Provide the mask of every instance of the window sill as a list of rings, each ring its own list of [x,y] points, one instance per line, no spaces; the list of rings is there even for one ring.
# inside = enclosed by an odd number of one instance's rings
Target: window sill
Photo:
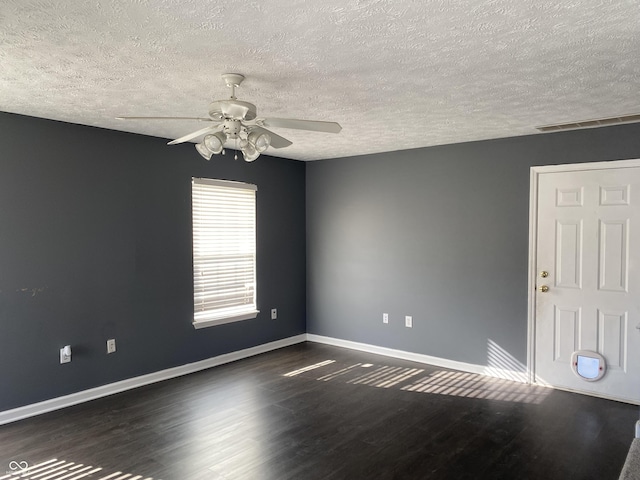
[[[254,311],[234,316],[211,319],[196,321],[192,322],[195,329],[199,329],[240,321],[256,318],[259,312],[258,309]]]

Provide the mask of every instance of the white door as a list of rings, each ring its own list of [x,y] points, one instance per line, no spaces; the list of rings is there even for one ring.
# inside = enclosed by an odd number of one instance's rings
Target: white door
[[[535,321],[535,381],[571,390],[634,403],[640,403],[640,286],[640,166],[626,168],[610,168],[538,173],[537,210]],[[606,374],[598,381],[588,382],[578,377],[571,369],[571,354],[579,349],[599,352],[607,362]]]

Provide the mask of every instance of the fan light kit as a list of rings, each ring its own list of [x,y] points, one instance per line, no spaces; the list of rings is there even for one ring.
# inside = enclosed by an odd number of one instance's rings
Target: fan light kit
[[[210,160],[212,155],[225,154],[225,144],[233,142],[235,149],[241,151],[246,162],[253,162],[265,151],[270,147],[278,149],[290,146],[292,142],[264,128],[285,128],[330,133],[337,133],[341,132],[341,126],[335,122],[316,121],[278,118],[257,118],[257,111],[256,106],[250,103],[238,100],[235,95],[235,89],[241,85],[245,77],[236,73],[228,73],[221,76],[231,91],[230,99],[214,101],[209,105],[209,118],[191,117],[116,117],[123,120],[196,120],[209,123],[207,127],[201,129],[169,142],[168,145],[179,144],[203,136],[202,140],[195,145],[196,150],[205,160]]]

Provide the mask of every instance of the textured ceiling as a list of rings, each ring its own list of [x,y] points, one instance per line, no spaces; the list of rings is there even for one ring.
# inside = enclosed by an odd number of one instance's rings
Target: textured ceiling
[[[562,1],[484,0],[449,1],[409,0],[238,1],[234,0],[103,0],[96,2],[4,0],[0,3],[0,110],[5,111],[168,138],[179,137],[204,126],[193,121],[118,121],[117,115],[172,116],[206,116],[210,100],[228,98],[228,91],[219,75],[226,72],[242,72],[247,78],[237,93],[239,99],[257,104],[259,116],[338,121],[344,128],[339,135],[283,129],[273,130],[294,142],[290,147],[266,153],[291,159],[312,160],[536,133],[534,126],[640,112],[640,8],[637,0],[566,0]]]

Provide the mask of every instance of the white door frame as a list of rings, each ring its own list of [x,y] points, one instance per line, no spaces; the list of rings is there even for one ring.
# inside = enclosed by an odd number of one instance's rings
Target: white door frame
[[[528,340],[527,345],[528,383],[535,384],[535,341],[536,295],[537,273],[536,269],[537,263],[537,237],[538,191],[539,175],[545,173],[580,171],[614,169],[640,167],[640,159],[633,159],[629,160],[623,160],[556,165],[538,166],[530,167],[530,200],[529,223],[529,255],[528,278]]]

